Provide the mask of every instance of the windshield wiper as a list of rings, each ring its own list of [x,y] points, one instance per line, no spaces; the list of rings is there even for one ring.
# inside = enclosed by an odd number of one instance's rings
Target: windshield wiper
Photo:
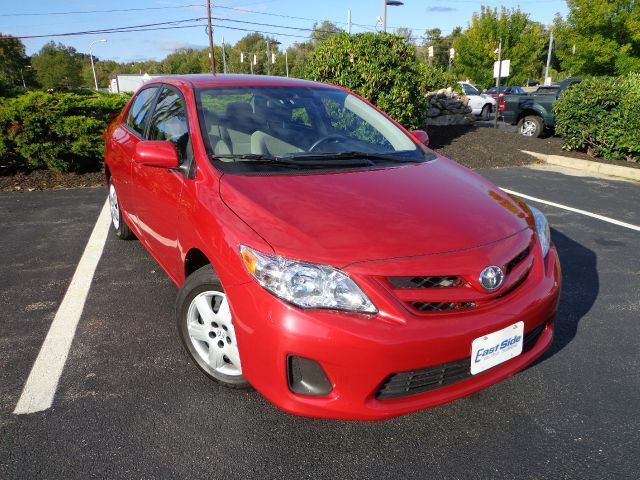
[[[211,156],[214,159],[229,159],[235,162],[248,162],[265,163],[279,165],[299,167],[300,166],[318,167],[331,166],[371,166],[371,161],[361,155],[357,156],[342,156],[331,155],[321,156],[316,154],[312,155],[306,155],[306,154],[283,157],[257,154],[220,154]]]
[[[300,162],[323,160],[328,160],[332,159],[340,162],[347,159],[378,160],[390,161],[403,163],[419,161],[414,159],[400,157],[393,155],[376,153],[352,151],[346,151],[344,152],[338,152],[316,153],[312,152],[308,153],[293,154],[285,157],[287,159],[294,159]]]

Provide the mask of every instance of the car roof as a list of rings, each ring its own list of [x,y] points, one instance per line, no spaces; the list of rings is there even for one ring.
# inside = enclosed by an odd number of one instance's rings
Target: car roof
[[[190,74],[186,75],[166,75],[155,77],[144,84],[147,85],[158,83],[165,83],[179,86],[190,86],[194,88],[219,88],[245,86],[297,87],[336,88],[333,85],[301,79],[284,77],[242,74]]]

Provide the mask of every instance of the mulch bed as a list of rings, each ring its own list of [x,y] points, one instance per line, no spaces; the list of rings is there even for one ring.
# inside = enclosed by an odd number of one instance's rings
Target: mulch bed
[[[523,137],[516,133],[495,128],[472,126],[455,126],[437,127],[431,126],[428,131],[430,138],[430,146],[439,153],[472,169],[522,166],[539,162],[520,150],[527,150],[547,154],[560,155],[635,168],[640,168],[640,163],[620,161],[609,161],[593,158],[581,152],[567,152],[561,149],[562,139],[554,137],[540,139]],[[59,173],[42,170],[15,173],[3,172],[0,168],[0,191],[32,191],[102,186],[104,181],[103,172],[75,173]]]
[[[26,172],[20,172],[12,174],[0,174],[0,191],[34,191],[89,187],[94,187],[104,185],[104,175],[102,172],[76,173],[60,173],[43,170],[34,170]]]
[[[430,147],[439,153],[460,163],[472,169],[489,168],[497,168],[526,165],[540,162],[520,150],[526,150],[545,154],[566,156],[586,160],[635,168],[640,168],[640,163],[623,161],[610,161],[598,158],[594,158],[580,152],[569,152],[562,149],[562,141],[559,137],[537,138],[524,137],[514,132],[487,127],[469,126],[454,126],[438,127],[430,126],[428,132],[430,139]]]

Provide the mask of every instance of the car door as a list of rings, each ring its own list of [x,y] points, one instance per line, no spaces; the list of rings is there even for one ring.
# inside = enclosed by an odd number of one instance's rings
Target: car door
[[[466,83],[460,83],[463,91],[469,100],[468,106],[476,113],[481,110],[484,104],[484,99],[480,96],[480,92],[471,85]]]
[[[134,190],[134,209],[136,226],[143,234],[143,241],[154,256],[169,273],[174,275],[176,258],[179,258],[178,243],[178,220],[181,195],[184,184],[194,173],[193,152],[188,124],[185,99],[177,88],[170,86],[163,86],[157,98],[154,109],[149,121],[145,137],[148,140],[172,141],[176,148],[180,164],[179,168],[171,169],[148,166],[134,163],[132,169],[132,186]]]
[[[124,120],[113,132],[110,140],[112,151],[109,161],[110,171],[117,189],[120,205],[128,218],[133,212],[133,194],[131,186],[131,172],[137,143],[143,139],[154,101],[159,89],[158,86],[150,86],[139,91],[134,98]]]

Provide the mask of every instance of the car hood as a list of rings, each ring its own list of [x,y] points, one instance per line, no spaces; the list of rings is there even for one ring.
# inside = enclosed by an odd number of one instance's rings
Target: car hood
[[[421,164],[406,164],[393,168],[296,175],[247,176],[224,174],[220,180],[220,193],[223,200],[237,215],[269,243],[278,255],[341,267],[357,262],[433,254],[467,249],[495,242],[528,228],[525,211],[507,195],[489,181],[443,156],[432,161]]]

